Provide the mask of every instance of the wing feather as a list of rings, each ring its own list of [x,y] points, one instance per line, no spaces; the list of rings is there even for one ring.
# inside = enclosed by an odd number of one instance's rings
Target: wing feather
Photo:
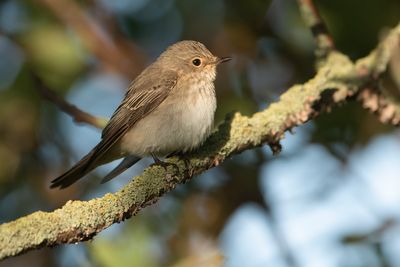
[[[177,74],[173,71],[158,71],[150,66],[150,67],[134,80],[131,84],[122,102],[112,116],[109,122],[102,132],[102,139],[92,156],[91,162],[97,161],[95,160],[101,157],[118,141],[141,119],[146,116],[159,106],[164,101],[175,86],[177,82]],[[155,82],[153,77],[157,77]]]

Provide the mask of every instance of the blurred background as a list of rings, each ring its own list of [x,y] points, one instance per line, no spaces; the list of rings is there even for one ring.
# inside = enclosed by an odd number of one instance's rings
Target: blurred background
[[[293,84],[306,82],[314,73],[314,44],[310,33],[301,20],[296,2],[292,0],[260,0],[238,1],[210,0],[79,0],[0,0],[0,224],[38,210],[51,211],[61,206],[69,199],[86,200],[116,191],[153,161],[145,159],[115,180],[101,186],[98,180],[117,163],[97,169],[86,179],[65,190],[49,190],[49,182],[67,169],[98,142],[101,132],[92,126],[76,123],[52,103],[44,100],[37,88],[45,86],[83,110],[100,117],[109,117],[120,101],[130,81],[169,45],[182,39],[194,39],[202,42],[216,55],[234,57],[233,61],[220,67],[216,84],[218,101],[217,122],[223,120],[226,113],[236,110],[248,115],[266,107]],[[159,266],[216,266],[241,267],[297,267],[400,266],[400,132],[396,128],[383,125],[356,102],[350,102],[288,133],[282,143],[284,151],[275,158],[267,147],[247,151],[229,160],[162,197],[156,204],[141,211],[138,215],[99,234],[93,241],[38,250],[0,262],[0,266],[97,266],[101,267],[126,266],[154,267]],[[389,28],[394,26],[400,21],[400,0],[321,0],[316,2],[339,50],[354,59],[367,55]],[[383,85],[397,94],[400,89],[400,61],[393,63]]]

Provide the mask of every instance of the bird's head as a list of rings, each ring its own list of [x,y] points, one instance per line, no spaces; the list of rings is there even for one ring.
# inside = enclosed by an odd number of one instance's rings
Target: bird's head
[[[202,43],[195,41],[189,41],[181,41],[174,44],[167,48],[160,56],[157,61],[161,65],[177,72],[183,76],[189,75],[206,79],[214,80],[216,75],[216,66],[231,59],[230,57],[218,57],[213,55]]]

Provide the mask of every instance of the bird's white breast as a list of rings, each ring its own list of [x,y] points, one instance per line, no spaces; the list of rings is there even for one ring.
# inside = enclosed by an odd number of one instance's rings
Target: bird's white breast
[[[151,113],[137,123],[122,139],[121,148],[127,152],[127,153],[143,157],[153,153],[157,155],[166,155],[173,152],[180,151],[187,151],[197,147],[207,138],[213,128],[214,115],[216,108],[216,101],[213,83],[203,79],[190,84],[189,88],[183,88],[179,82],[168,97]]]

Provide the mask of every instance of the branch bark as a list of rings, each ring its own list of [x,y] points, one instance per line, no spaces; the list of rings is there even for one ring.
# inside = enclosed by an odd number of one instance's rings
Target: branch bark
[[[389,36],[384,42],[382,42],[379,46],[370,56],[367,64],[364,64],[364,59],[359,60],[358,65],[360,74],[365,73],[371,73],[372,77],[371,82],[366,86],[363,89],[358,96],[358,99],[364,108],[369,110],[377,115],[379,120],[383,123],[387,123],[396,126],[400,125],[400,100],[398,94],[396,95],[391,92],[384,87],[378,78],[383,72],[388,72],[387,70],[396,58],[393,56],[400,55],[400,42],[399,33],[396,35]]]
[[[157,166],[148,167],[141,175],[136,177],[118,192],[88,201],[69,201],[63,207],[52,212],[43,212],[39,211],[11,222],[0,225],[0,259],[14,256],[33,249],[67,243],[75,243],[91,239],[98,233],[111,225],[122,221],[136,214],[143,208],[158,201],[159,197],[195,176],[211,168],[220,164],[228,158],[245,150],[269,144],[273,150],[280,149],[279,140],[284,137],[284,132],[304,123],[321,113],[330,109],[336,105],[343,103],[350,97],[358,93],[370,83],[378,79],[384,73],[389,62],[395,45],[400,41],[400,23],[388,35],[375,50],[366,57],[354,63],[347,56],[335,51],[329,53],[325,63],[318,71],[315,77],[303,84],[295,85],[282,95],[279,101],[270,105],[267,109],[256,113],[249,117],[236,113],[229,115],[201,148],[185,157],[189,164],[179,157],[171,157],[168,161],[176,164],[179,168],[168,167],[167,169]]]
[[[312,33],[316,43],[317,48],[315,52],[317,57],[319,60],[324,59],[328,56],[329,53],[335,50],[333,39],[329,33],[325,23],[322,19],[313,1],[311,0],[297,0],[300,10],[302,17],[306,24],[310,29]]]

